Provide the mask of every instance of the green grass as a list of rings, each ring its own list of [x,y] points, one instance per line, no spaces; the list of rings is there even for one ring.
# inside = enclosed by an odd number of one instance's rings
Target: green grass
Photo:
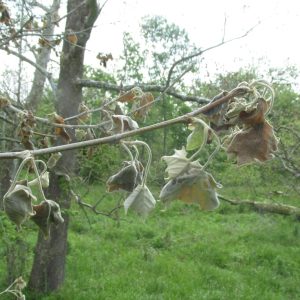
[[[97,299],[131,300],[138,299],[257,299],[300,299],[300,224],[294,218],[268,214],[260,214],[244,208],[233,207],[223,202],[216,212],[202,212],[195,206],[188,206],[179,202],[173,202],[166,212],[160,204],[145,222],[132,213],[125,217],[121,212],[121,217],[125,219],[120,224],[106,217],[89,214],[90,224],[80,209],[74,204],[72,208],[72,217],[70,225],[66,275],[66,281],[60,290],[50,295],[38,298],[47,300],[62,299],[66,300]],[[102,195],[103,191],[102,187],[92,186],[87,199],[92,202]],[[116,201],[110,196],[101,203],[102,209],[112,208]],[[5,270],[4,257],[0,262],[0,279],[3,285]],[[30,227],[23,230],[33,245],[34,231]],[[294,197],[285,200],[283,195],[278,201],[293,202]],[[224,193],[233,192],[229,188]],[[28,270],[24,277],[30,275]]]

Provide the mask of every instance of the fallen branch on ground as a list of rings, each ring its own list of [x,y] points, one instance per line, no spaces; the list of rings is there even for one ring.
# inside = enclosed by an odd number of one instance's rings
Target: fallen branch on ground
[[[298,219],[300,220],[300,208],[288,205],[276,203],[270,203],[262,202],[247,200],[235,200],[229,199],[220,195],[219,196],[220,199],[229,203],[232,205],[240,205],[249,207],[256,211],[264,213],[264,212],[269,213],[273,213],[277,214],[294,216]]]

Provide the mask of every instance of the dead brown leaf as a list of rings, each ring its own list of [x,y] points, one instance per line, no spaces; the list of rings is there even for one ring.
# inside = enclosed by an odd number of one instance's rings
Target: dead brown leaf
[[[236,156],[238,166],[250,163],[257,161],[263,162],[272,158],[273,158],[273,153],[277,150],[277,146],[278,142],[274,134],[273,127],[266,121],[256,125],[244,130],[238,132],[232,136],[228,144],[227,153]],[[260,120],[259,115],[258,117],[254,116],[253,119],[256,120]]]

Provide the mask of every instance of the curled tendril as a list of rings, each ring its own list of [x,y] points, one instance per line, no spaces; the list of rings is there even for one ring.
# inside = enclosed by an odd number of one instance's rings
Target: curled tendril
[[[145,186],[146,182],[150,167],[152,159],[152,152],[148,144],[142,141],[137,140],[135,141],[123,141],[122,143],[134,146],[139,145],[141,145],[145,147],[148,153],[148,159],[142,183],[143,186]]]
[[[274,102],[275,96],[275,92],[270,83],[264,80],[255,80],[257,81],[253,81],[250,85],[250,87],[253,87],[257,92],[259,96],[264,98],[267,92],[269,91],[271,94],[271,96],[267,99],[266,100],[270,102],[270,105],[268,109],[265,113],[265,115],[269,115],[267,114],[272,110]],[[260,86],[264,87],[264,90],[262,94],[259,94],[257,90],[257,86]]]

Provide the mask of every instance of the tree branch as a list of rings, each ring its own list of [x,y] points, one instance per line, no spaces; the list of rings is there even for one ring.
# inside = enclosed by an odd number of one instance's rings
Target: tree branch
[[[282,204],[274,203],[269,203],[261,202],[246,200],[234,200],[226,198],[220,195],[219,194],[219,198],[231,204],[232,205],[242,205],[247,206],[251,208],[256,211],[272,213],[284,215],[293,215],[297,217],[298,218],[300,218],[300,208],[292,206]]]
[[[43,68],[39,65],[34,62],[30,59],[19,53],[14,51],[15,50],[10,49],[7,47],[0,47],[1,50],[5,51],[9,54],[12,54],[17,57],[33,66],[34,68],[38,69],[41,73],[45,75],[48,80],[51,87],[55,96],[56,93],[56,88],[54,83],[52,79],[52,75],[47,70]]]
[[[188,56],[186,56],[174,62],[170,69],[168,73],[167,81],[165,86],[168,87],[170,83],[172,74],[174,70],[175,67],[183,62],[191,59],[201,55],[206,52],[215,48],[219,47],[223,45],[242,38],[246,37],[250,32],[254,30],[254,29],[259,23],[258,23],[248,30],[243,34],[242,35],[225,41],[223,36],[223,38],[222,41],[214,45],[202,50],[201,49],[195,53],[192,54]]]
[[[119,92],[124,91],[128,91],[133,88],[137,87],[141,88],[144,92],[164,92],[166,88],[165,86],[146,84],[142,84],[122,86],[102,81],[89,80],[83,79],[77,79],[76,84],[82,87],[90,87],[103,89],[113,91]],[[170,89],[165,92],[167,94],[183,101],[186,101],[195,102],[199,104],[206,104],[211,100],[201,97],[193,96],[189,96],[177,93],[174,89]]]
[[[160,129],[174,124],[183,123],[188,123],[192,117],[194,117],[202,113],[207,112],[215,107],[220,105],[228,101],[234,97],[243,95],[249,92],[249,88],[243,87],[237,87],[231,91],[225,96],[216,101],[210,103],[194,111],[170,120],[165,121],[127,132],[116,134],[112,136],[105,137],[86,141],[73,143],[59,146],[51,147],[43,149],[32,150],[30,151],[28,150],[20,152],[10,152],[0,153],[0,158],[5,158],[9,159],[18,158],[23,158],[25,152],[35,156],[76,149],[84,148],[101,144],[116,143],[123,139],[150,131]]]

